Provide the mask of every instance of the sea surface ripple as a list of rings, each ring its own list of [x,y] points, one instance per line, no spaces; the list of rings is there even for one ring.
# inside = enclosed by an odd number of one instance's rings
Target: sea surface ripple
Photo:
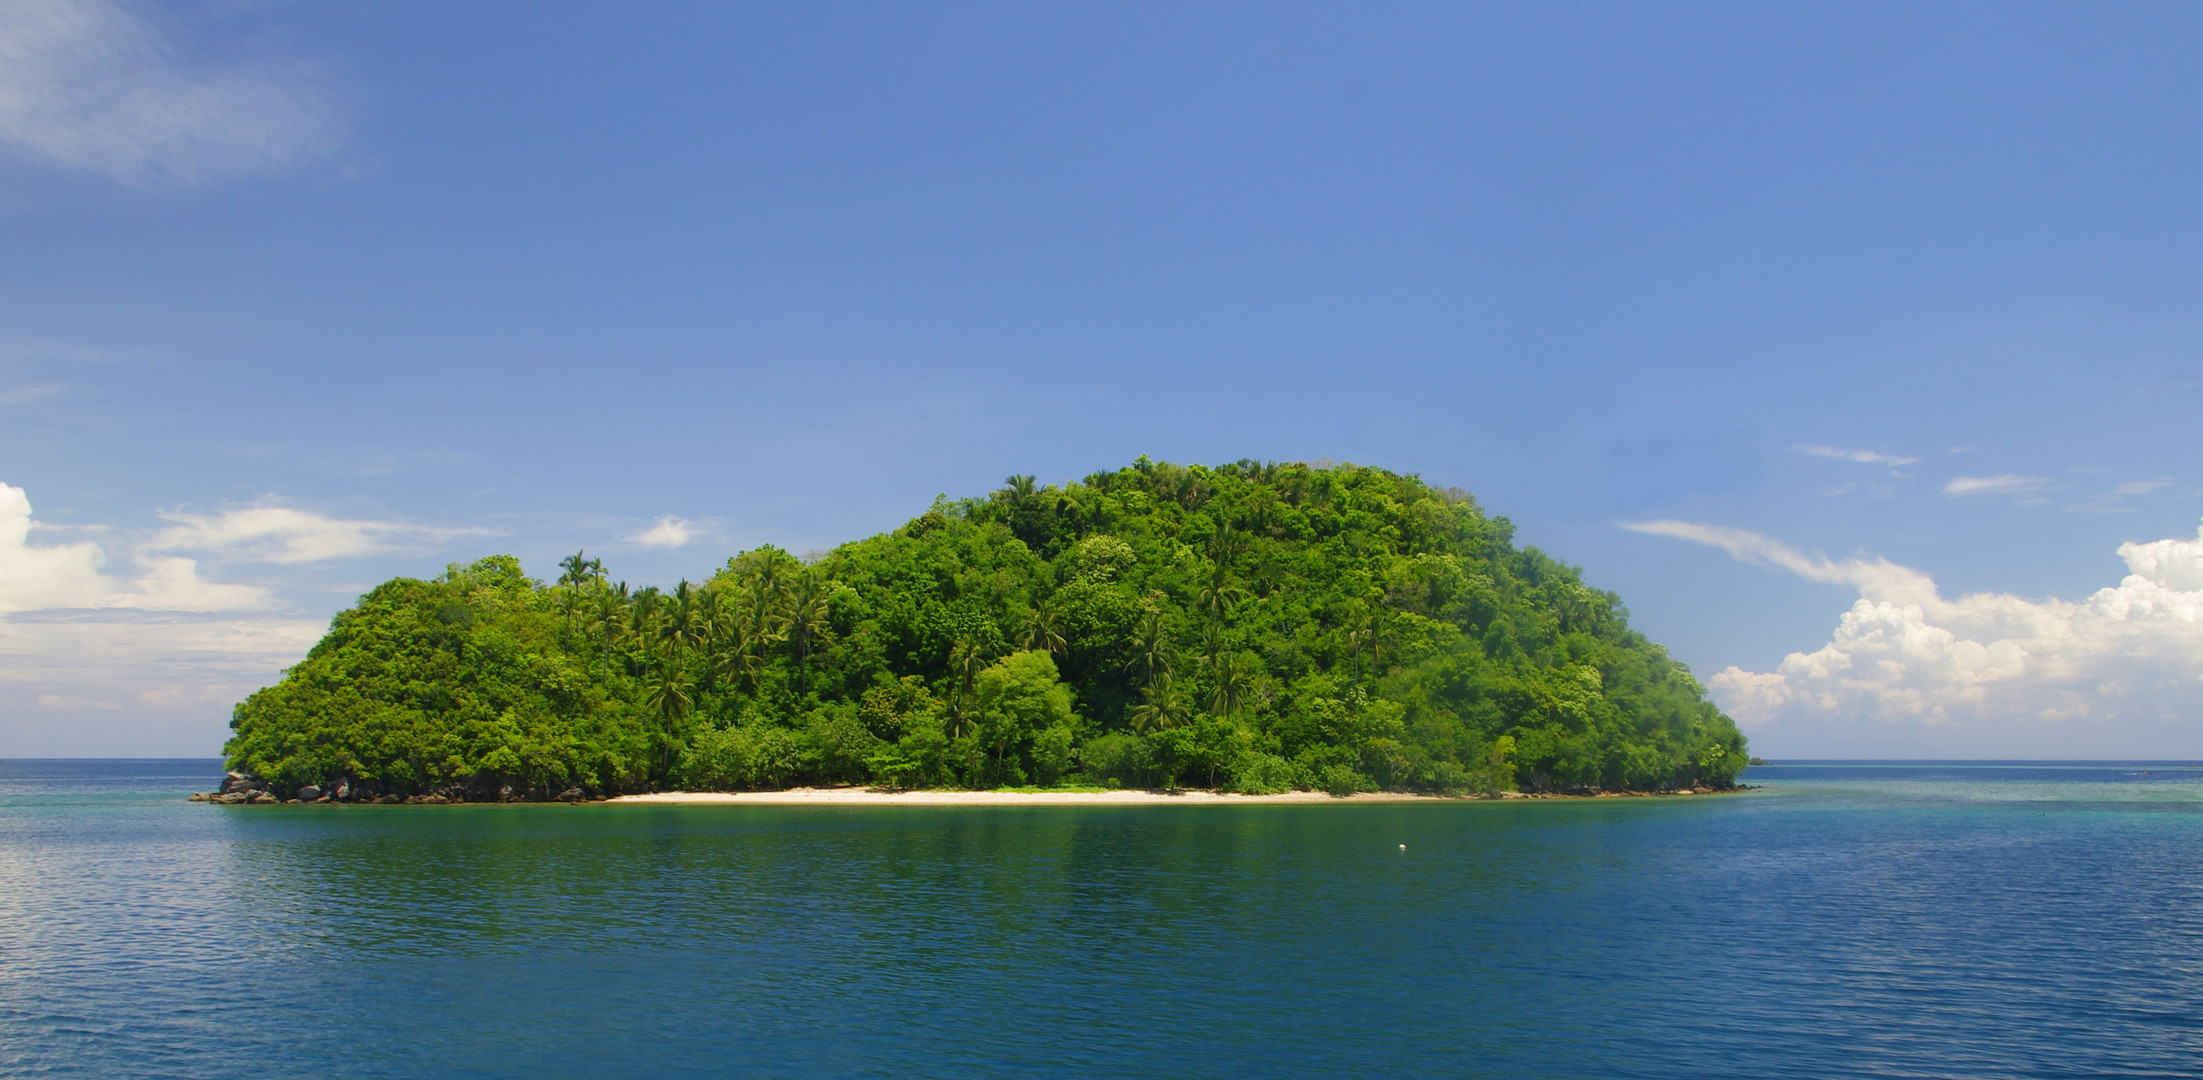
[[[1936,764],[1815,763],[1754,768],[1752,793],[1709,797],[1520,803],[1065,807],[668,806],[220,807],[181,801],[219,776],[213,761],[0,761],[0,1076],[472,1076],[1761,1077],[2194,1076],[2203,1071],[2203,768],[2175,763]]]

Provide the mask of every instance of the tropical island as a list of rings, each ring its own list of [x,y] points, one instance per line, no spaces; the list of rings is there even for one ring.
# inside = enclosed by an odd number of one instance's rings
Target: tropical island
[[[1055,487],[1018,475],[990,496],[936,502],[901,528],[803,558],[769,546],[737,554],[707,580],[663,589],[611,581],[601,561],[578,551],[546,585],[503,554],[452,567],[435,580],[396,578],[369,591],[279,683],[254,693],[234,710],[224,801],[568,801],[664,791],[733,792],[860,784],[895,790],[1013,789],[1468,794],[1729,790],[1748,759],[1744,738],[1682,665],[1628,626],[1621,602],[1533,547],[1515,548],[1509,521],[1484,514],[1470,495],[1369,466],[1244,461],[1212,468],[1146,460]]]

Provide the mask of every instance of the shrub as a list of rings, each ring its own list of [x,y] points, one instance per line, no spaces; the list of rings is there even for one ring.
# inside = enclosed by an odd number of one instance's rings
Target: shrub
[[[1358,792],[1375,790],[1376,785],[1365,776],[1344,765],[1334,764],[1326,767],[1317,777],[1317,786],[1334,797],[1346,797]]]
[[[1303,772],[1291,762],[1277,755],[1258,752],[1248,752],[1233,760],[1225,790],[1252,795],[1281,794],[1309,785]]]

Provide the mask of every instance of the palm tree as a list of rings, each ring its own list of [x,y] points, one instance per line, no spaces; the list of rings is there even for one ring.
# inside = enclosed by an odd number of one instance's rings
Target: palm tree
[[[624,629],[626,618],[627,585],[623,581],[615,588],[602,588],[595,592],[583,631],[593,633],[598,637],[600,665],[608,661],[615,639]]]
[[[577,609],[582,600],[585,588],[601,580],[604,575],[602,560],[587,558],[584,550],[578,550],[575,554],[562,560],[559,564],[564,570],[558,582],[561,594],[560,600],[567,625],[570,630]]]
[[[661,665],[658,678],[652,682],[644,702],[646,708],[660,720],[665,741],[664,768],[670,772],[676,725],[692,710],[693,702],[685,675],[679,665],[669,662]]]
[[[1065,650],[1066,643],[1058,628],[1059,619],[1051,602],[1044,600],[1036,608],[1024,626],[1020,642],[1025,649],[1060,654]]]
[[[1190,716],[1190,710],[1169,671],[1165,670],[1157,674],[1143,693],[1143,702],[1128,712],[1128,719],[1135,733],[1143,733],[1150,725],[1160,730],[1176,727]]]
[[[1362,677],[1361,658],[1363,650],[1370,644],[1370,632],[1366,625],[1358,625],[1348,627],[1344,636],[1353,656],[1354,680],[1358,685]]]
[[[969,732],[975,720],[971,709],[977,674],[987,666],[988,658],[976,643],[960,639],[951,648],[949,658],[950,673],[956,678],[956,686],[951,702],[951,737],[958,737]]]
[[[1170,642],[1169,628],[1162,611],[1151,608],[1144,613],[1135,630],[1135,662],[1144,665],[1146,685],[1153,686],[1159,672],[1168,669]]]
[[[755,643],[760,646],[779,639],[782,635],[779,623],[779,596],[776,590],[761,579],[746,586],[741,598],[743,606],[742,616],[747,622]]]
[[[798,663],[798,695],[806,693],[808,656],[817,641],[826,631],[830,614],[826,589],[818,574],[807,567],[788,591],[784,615],[785,633],[796,650]]]
[[[1211,623],[1222,623],[1229,614],[1233,606],[1247,595],[1245,589],[1232,580],[1226,563],[1218,562],[1212,565],[1211,574],[1196,593],[1196,605],[1207,617]]]
[[[578,550],[575,554],[561,560],[559,564],[564,571],[557,584],[571,588],[577,588],[602,579],[606,575],[601,559],[587,558],[584,550]]]
[[[1387,609],[1380,603],[1372,602],[1367,605],[1365,628],[1371,659],[1372,676],[1379,674],[1383,671],[1382,661],[1383,653],[1394,637],[1394,628]]]
[[[713,672],[730,682],[746,679],[754,693],[760,668],[757,654],[758,644],[757,635],[747,620],[740,617],[730,617],[727,621],[723,638],[723,647],[714,652],[712,658]]]
[[[1006,478],[1005,492],[1011,502],[1021,502],[1035,494],[1036,490],[1035,476],[1020,474]]]
[[[1204,664],[1213,674],[1226,659],[1228,645],[1222,627],[1214,622],[1204,626],[1201,655]]]
[[[1211,537],[1209,546],[1211,559],[1221,568],[1227,569],[1246,551],[1248,544],[1246,536],[1228,523],[1218,525]]]
[[[700,616],[698,595],[691,583],[683,579],[663,606],[663,617],[658,628],[660,638],[678,652],[697,646],[703,642],[707,629]]]
[[[1238,713],[1253,690],[1259,674],[1252,657],[1242,653],[1221,655],[1212,663],[1213,685],[1210,701],[1210,711],[1219,717],[1230,718]]]

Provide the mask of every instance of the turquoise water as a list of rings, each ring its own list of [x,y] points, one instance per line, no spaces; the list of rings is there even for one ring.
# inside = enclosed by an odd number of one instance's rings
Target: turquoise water
[[[2157,764],[2032,766],[1820,764],[1753,769],[1758,791],[1732,796],[1571,802],[1080,808],[660,807],[217,807],[181,801],[217,777],[215,762],[0,762],[0,1076],[1159,1076],[2191,1076],[2203,1071],[2203,768]]]

